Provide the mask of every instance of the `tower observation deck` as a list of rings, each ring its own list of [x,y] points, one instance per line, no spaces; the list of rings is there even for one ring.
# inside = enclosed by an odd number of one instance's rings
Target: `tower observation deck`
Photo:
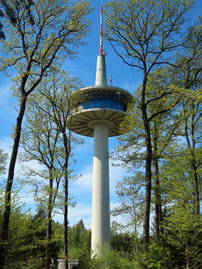
[[[98,55],[97,61],[97,65],[95,86],[91,86],[83,88],[79,91],[78,103],[75,102],[75,113],[72,114],[71,130],[76,133],[80,135],[92,137],[94,136],[94,126],[98,121],[104,123],[108,126],[109,131],[108,136],[111,137],[121,135],[120,124],[124,119],[128,105],[132,98],[131,94],[125,90],[118,87],[111,86],[107,86],[106,76],[105,59],[105,55]]]
[[[70,130],[80,135],[90,137],[94,137],[93,177],[92,213],[92,226],[91,247],[93,255],[101,255],[100,249],[106,244],[110,245],[110,217],[109,172],[108,147],[108,137],[114,137],[122,134],[120,126],[126,116],[126,112],[129,104],[132,100],[132,95],[127,91],[121,88],[107,85],[106,72],[105,56],[102,51],[102,43],[101,41],[100,50],[100,55],[98,55],[97,60],[95,86],[91,86],[83,88],[73,94],[73,105],[72,114],[69,119],[69,126]]]

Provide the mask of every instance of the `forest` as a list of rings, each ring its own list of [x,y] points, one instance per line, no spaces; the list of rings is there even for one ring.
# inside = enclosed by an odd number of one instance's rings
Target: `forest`
[[[84,141],[70,131],[68,127],[71,109],[78,100],[73,99],[71,93],[82,88],[82,82],[63,67],[65,60],[72,61],[76,56],[78,48],[85,44],[84,39],[91,31],[90,15],[93,11],[90,1],[42,0],[0,0],[0,70],[5,76],[12,72],[12,93],[18,102],[16,122],[12,134],[13,144],[11,156],[0,148],[0,269],[26,269],[52,268],[52,260],[64,259],[64,268],[68,269],[68,260],[77,260],[78,264],[73,268],[145,269],[150,268],[155,269],[202,268],[202,217],[201,212],[202,188],[202,16],[187,22],[187,15],[195,2],[191,0],[108,0],[104,7],[105,26],[104,37],[115,53],[125,64],[126,68],[138,71],[142,81],[136,89],[131,89],[133,98],[124,121],[121,127],[124,134],[118,138],[118,145],[109,157],[115,164],[119,163],[129,173],[116,185],[116,193],[120,204],[110,212],[112,216],[127,217],[127,224],[113,221],[111,225],[111,246],[103,248],[101,257],[91,258],[91,231],[86,228],[82,219],[75,225],[69,226],[69,207],[74,205],[68,183],[79,176],[69,168],[75,151]],[[29,186],[34,196],[37,210],[33,213],[20,201],[19,192],[25,186]],[[17,161],[24,165],[20,179],[14,175]],[[41,165],[41,169],[37,170],[25,164],[36,160]],[[55,222],[54,215],[62,211],[63,223]]]

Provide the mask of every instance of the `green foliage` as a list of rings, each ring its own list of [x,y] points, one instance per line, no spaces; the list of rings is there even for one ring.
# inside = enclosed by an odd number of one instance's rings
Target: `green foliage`
[[[114,231],[111,231],[110,241],[112,249],[118,252],[124,252],[129,253],[133,252],[133,240],[134,242],[133,234],[127,233],[118,233]]]
[[[71,156],[72,158],[71,148],[81,141],[75,138],[67,129],[67,121],[69,117],[70,110],[69,103],[69,97],[72,90],[76,90],[80,82],[77,78],[69,75],[69,73],[60,71],[61,77],[53,77],[47,78],[41,83],[41,87],[36,89],[36,91],[29,97],[25,125],[22,131],[22,135],[21,144],[25,152],[21,156],[21,160],[23,164],[24,175],[28,178],[28,182],[32,182],[30,179],[34,178],[35,198],[40,201],[43,201],[44,207],[50,192],[52,195],[52,210],[54,206],[61,208],[64,204],[64,192],[60,186],[60,182],[66,175],[69,179],[72,171],[68,170],[68,163]],[[27,162],[32,160],[36,160],[41,165],[41,169],[37,170],[24,165]],[[52,189],[48,184],[48,180],[52,180]],[[69,204],[71,199],[69,194]]]
[[[143,215],[143,201],[144,199],[142,189],[144,186],[143,180],[144,178],[143,173],[139,172],[135,174],[137,175],[136,176],[123,178],[123,180],[117,183],[116,188],[116,193],[120,201],[120,205],[119,206],[114,208],[111,212],[113,216],[117,216],[120,215],[129,219],[128,223],[125,225],[125,229],[136,233],[138,229],[142,223]],[[122,225],[122,230],[121,228],[122,232],[124,228],[122,224],[119,224],[120,227]]]
[[[84,225],[82,218],[77,224],[72,227],[68,227],[68,256],[70,259],[74,259],[78,260],[78,266],[73,267],[76,268],[83,269],[87,268],[91,268],[91,251],[90,247],[91,237],[91,231],[86,229]]]
[[[143,269],[149,268],[156,269],[170,269],[174,268],[171,261],[172,261],[170,254],[169,249],[164,246],[157,243],[151,243],[148,247],[148,248],[147,252],[141,251],[143,252],[139,251],[138,252],[134,258],[136,261],[136,267],[134,268]]]
[[[52,73],[57,74],[60,69],[62,64],[66,57],[72,58],[76,52],[76,47],[83,44],[82,40],[89,30],[89,23],[87,16],[90,12],[90,3],[84,0],[79,2],[62,0],[45,0],[35,1],[32,12],[34,23],[30,18],[30,14],[24,1],[23,2],[12,0],[6,2],[16,16],[16,23],[10,24],[10,17],[6,13],[4,19],[4,25],[6,25],[7,39],[1,41],[0,71],[5,71],[10,67],[14,67],[16,76],[13,80],[14,84],[12,88],[14,95],[18,97],[20,107],[14,132],[13,139],[14,137],[13,152],[12,150],[6,189],[3,222],[1,236],[3,242],[7,242],[9,231],[9,223],[11,211],[10,205],[11,203],[11,194],[14,177],[14,173],[18,152],[19,144],[21,136],[22,121],[26,110],[26,104],[28,96],[32,93],[44,78]],[[4,263],[6,250],[2,244],[0,255],[0,266],[4,268]],[[52,202],[52,197],[50,194],[49,201]],[[51,212],[49,206],[49,213]]]
[[[30,17],[27,13],[27,8],[25,4],[17,5],[15,1],[9,0],[8,4],[16,15],[17,22],[15,24],[11,24],[5,19],[9,19],[6,15],[4,19],[7,24],[5,29],[7,33],[7,39],[3,43],[3,50],[8,51],[7,57],[1,57],[2,69],[6,69],[10,66],[14,65],[19,74],[16,80],[25,75],[29,77],[27,85],[31,86],[36,79],[43,69],[50,69],[53,59],[55,63],[62,60],[57,57],[63,55],[63,59],[68,56],[72,57],[75,53],[75,47],[81,45],[83,36],[89,31],[89,23],[86,18],[86,16],[90,11],[88,2],[84,0],[79,2],[70,3],[64,0],[52,1],[36,1],[32,9],[32,15],[35,23],[30,22]],[[23,15],[23,20],[20,19]],[[27,65],[29,65],[28,70]]]
[[[166,53],[173,50],[178,47],[180,41],[177,36],[184,21],[184,15],[189,10],[193,3],[193,0],[180,0],[182,1],[174,0],[170,1],[164,0],[157,1],[145,0],[147,1],[139,0],[120,1],[112,0],[106,4],[105,14],[106,18],[106,35],[113,48],[126,64],[136,67],[147,72],[155,65],[159,65],[163,63],[167,57]],[[145,66],[148,67],[146,71]]]
[[[4,151],[0,149],[0,175],[4,174],[6,169],[6,165],[8,157],[8,154],[6,153],[4,153]]]
[[[95,258],[92,262],[92,267],[90,268],[95,268],[102,269],[100,268],[113,269],[131,269],[135,268],[135,263],[132,259],[132,258],[129,254],[122,252],[118,252],[114,250],[111,250],[109,247],[105,246],[104,247],[101,251],[102,253],[102,257],[99,258]]]
[[[165,207],[171,203],[179,202],[179,201],[183,204],[189,204],[193,206],[192,210],[194,211],[193,201],[194,199],[193,195],[194,191],[194,187],[192,183],[192,173],[190,167],[190,163],[188,151],[177,145],[170,149],[170,154],[175,154],[175,158],[165,158],[165,164],[161,168],[160,174],[161,180],[161,191],[163,195],[165,202]]]
[[[88,256],[90,255],[90,248],[91,234],[90,230],[87,230],[84,225],[83,220],[80,220],[77,224],[72,227],[69,228],[68,235],[69,256],[72,258],[79,258],[80,255],[83,255],[83,250],[86,254],[87,251],[89,253]]]
[[[2,16],[3,14],[3,10],[5,13],[4,17],[5,16],[9,19],[10,23],[14,25],[17,23],[17,18],[18,14],[17,14],[16,10],[18,10],[23,7],[25,8],[26,14],[27,15],[29,16],[30,22],[32,24],[34,24],[34,20],[32,15],[32,11],[31,10],[34,4],[33,0],[16,0],[13,8],[12,5],[8,2],[10,1],[1,0],[0,3],[2,10]]]
[[[0,3],[0,17],[6,16],[10,22],[13,25],[17,23],[17,15],[15,9],[11,7],[11,5],[5,0],[1,0]],[[32,0],[16,0],[15,3],[15,5],[16,7],[25,6],[27,15],[28,15],[31,23],[34,24],[34,20],[33,18],[31,9],[34,3]],[[0,23],[0,39],[4,39],[4,41],[6,37],[5,34],[2,29],[4,24]]]
[[[5,265],[5,269],[9,269],[13,268],[20,269],[28,269],[26,268],[35,269],[39,269],[44,268],[45,255],[46,249],[46,227],[47,223],[43,211],[39,210],[35,215],[31,215],[30,212],[24,211],[22,205],[12,209],[10,224],[9,242],[6,248],[7,249],[7,253]],[[59,250],[61,246],[61,242],[58,238],[57,232],[58,226],[54,223],[53,237],[50,243],[51,251],[51,257],[56,258],[58,257]]]
[[[159,246],[155,244],[151,244],[149,247],[149,250],[147,256],[146,254],[146,258],[147,268],[166,268],[168,269],[169,265],[168,265],[170,261],[169,260],[169,254],[168,250],[166,250],[164,246]]]
[[[44,249],[45,251],[44,243],[45,235],[46,237],[45,223],[42,223],[40,219],[36,218],[33,218],[29,212],[23,212],[22,207],[17,207],[12,209],[10,224],[10,229],[9,242],[6,247],[7,251],[6,261],[5,266],[6,269],[16,268],[17,269],[24,268],[28,268],[37,269],[41,268],[43,261]]]
[[[202,246],[202,239],[201,216],[193,215],[193,210],[189,204],[185,204],[180,202],[172,206],[168,211],[163,224],[163,227],[165,231],[164,238],[165,241],[170,250],[171,254],[175,257],[173,261],[173,266],[177,266],[182,265],[187,268],[191,267],[198,268],[202,267],[202,256],[201,252]]]
[[[120,141],[114,158],[122,161],[124,166],[133,173],[132,180],[124,180],[117,187],[117,193],[121,199],[125,198],[120,207],[115,210],[117,214],[130,213],[132,200],[134,205],[138,205],[139,199],[139,190],[145,187],[144,212],[143,233],[145,243],[149,243],[150,221],[150,211],[155,209],[155,221],[156,235],[160,236],[160,223],[163,218],[163,210],[170,203],[174,203],[181,200],[185,203],[192,203],[196,214],[200,215],[201,184],[199,178],[201,179],[200,169],[201,165],[197,152],[201,147],[201,70],[201,32],[201,17],[195,25],[190,27],[184,37],[179,34],[184,24],[187,11],[193,6],[193,1],[177,0],[144,1],[138,0],[119,1],[111,0],[106,5],[106,37],[119,57],[127,64],[142,71],[142,82],[134,94],[134,107],[129,111],[129,115],[121,127],[129,132],[118,140]],[[187,148],[182,144],[186,138]],[[132,188],[127,188],[130,182]],[[133,194],[132,198],[130,189]]]
[[[78,265],[74,267],[76,268],[79,269],[93,268],[92,265],[92,264],[89,248],[87,248],[84,244],[83,248],[78,248],[77,250],[77,254],[75,253],[78,258]]]

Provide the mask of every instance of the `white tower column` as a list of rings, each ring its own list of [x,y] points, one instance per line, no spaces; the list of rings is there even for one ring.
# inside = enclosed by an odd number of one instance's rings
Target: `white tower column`
[[[98,54],[97,59],[96,74],[95,85],[98,86],[107,86],[106,69],[105,56],[103,55],[99,55]]]
[[[108,126],[102,123],[97,123],[94,127],[94,147],[93,170],[93,187],[92,210],[92,225],[91,248],[92,252],[93,250],[92,256],[96,255],[100,256],[100,247],[103,247],[104,244],[110,244],[110,216],[109,193],[109,171],[108,148]]]

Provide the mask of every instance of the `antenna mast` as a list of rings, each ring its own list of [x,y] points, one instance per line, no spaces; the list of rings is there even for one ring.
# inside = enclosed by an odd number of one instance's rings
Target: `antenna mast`
[[[103,0],[101,0],[100,15],[100,55],[103,55],[103,31],[102,22],[103,24],[102,12]]]

